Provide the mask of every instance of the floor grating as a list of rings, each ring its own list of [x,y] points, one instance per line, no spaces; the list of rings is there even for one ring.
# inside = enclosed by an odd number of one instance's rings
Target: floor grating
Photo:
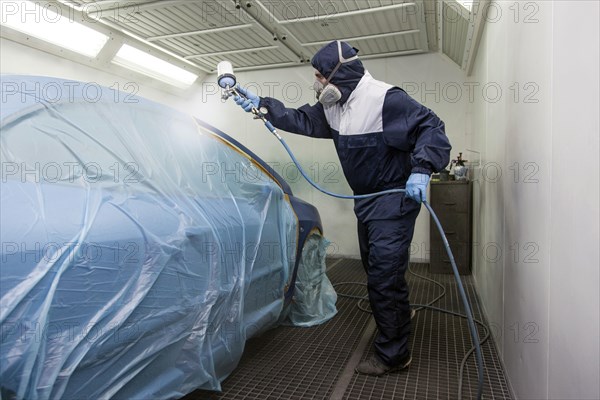
[[[325,324],[313,328],[279,327],[247,342],[246,349],[238,367],[222,384],[222,392],[195,391],[180,400],[291,400],[330,399],[336,384],[359,342],[371,318],[370,314],[360,311],[357,306],[357,300],[339,297],[337,302],[338,314]],[[459,368],[463,357],[470,347],[470,337],[466,320],[434,311],[422,310],[415,315],[411,337],[412,363],[409,370],[380,377],[370,377],[354,373],[341,397],[346,400],[379,399],[444,399],[453,400],[457,398]],[[505,376],[493,344],[489,341],[482,346],[485,368],[484,399],[511,399]],[[434,306],[462,313],[462,307],[457,288],[452,275],[429,274],[427,264],[414,264],[410,267],[414,272],[434,279],[446,288],[446,294]],[[366,282],[366,277],[359,260],[328,260],[328,275],[332,283],[349,282]],[[441,292],[439,286],[408,273],[412,304],[427,303]],[[463,399],[476,399],[477,371],[473,355],[466,364],[463,381]],[[463,283],[472,305],[475,319],[483,319],[471,277],[463,275]],[[358,285],[337,286],[338,293],[366,296],[366,288]],[[369,357],[371,350],[370,345],[361,358]],[[369,342],[373,341],[375,335],[371,335]]]

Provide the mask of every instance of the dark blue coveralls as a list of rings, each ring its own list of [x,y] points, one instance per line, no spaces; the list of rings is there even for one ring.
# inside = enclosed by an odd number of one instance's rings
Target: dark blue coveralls
[[[341,100],[333,106],[323,106],[320,102],[312,106],[307,104],[297,109],[286,108],[283,103],[273,98],[261,98],[259,106],[267,108],[269,120],[279,129],[316,138],[333,139],[346,179],[355,194],[366,194],[394,188],[404,188],[410,173],[430,174],[445,168],[449,162],[451,147],[444,130],[444,123],[429,109],[415,101],[401,89],[373,79],[358,59],[341,66],[330,81],[338,87],[342,94]],[[375,341],[375,353],[387,365],[396,366],[409,355],[410,314],[409,291],[405,276],[409,258],[409,249],[420,204],[401,193],[395,193],[372,198],[356,200],[354,209],[358,220],[358,234],[361,256],[368,278],[368,291],[371,308],[379,331]],[[321,49],[312,59],[312,66],[327,78],[339,60],[337,43],[333,41]],[[356,55],[356,50],[343,42],[342,53],[345,59]]]

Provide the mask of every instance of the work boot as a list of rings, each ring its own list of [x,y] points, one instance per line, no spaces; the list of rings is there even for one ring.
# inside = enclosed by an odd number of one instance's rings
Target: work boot
[[[377,356],[373,355],[366,360],[360,363],[354,370],[358,373],[374,376],[380,376],[385,374],[395,372],[407,368],[410,364],[412,360],[410,354],[396,366],[389,366],[383,363]]]

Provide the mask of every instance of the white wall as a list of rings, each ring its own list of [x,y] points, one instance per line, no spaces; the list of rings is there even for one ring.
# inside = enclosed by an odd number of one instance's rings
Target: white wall
[[[499,12],[491,15],[485,29],[472,81],[483,87],[500,87],[504,94],[496,101],[494,96],[478,96],[468,109],[472,120],[467,137],[469,146],[482,152],[482,165],[475,172],[475,238],[479,243],[474,248],[475,274],[480,295],[488,315],[515,394],[521,399],[599,399],[600,393],[598,384],[599,368],[598,225],[598,46],[598,3],[582,1],[556,1],[552,2],[493,2],[491,8]]]
[[[599,113],[600,108],[599,95],[600,48],[598,20],[600,13],[599,2],[572,2],[562,1],[554,3],[553,90],[552,122],[553,126],[552,165],[553,182],[551,196],[552,222],[550,257],[552,261],[549,280],[549,375],[548,395],[554,399],[600,399],[599,296],[599,180],[599,134],[600,130]],[[570,164],[575,168],[564,168]]]

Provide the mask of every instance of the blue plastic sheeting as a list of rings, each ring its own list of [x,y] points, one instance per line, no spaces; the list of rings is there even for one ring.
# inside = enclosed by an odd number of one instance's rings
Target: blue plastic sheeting
[[[338,312],[335,304],[337,300],[337,295],[331,283],[326,275],[326,266],[325,262],[326,252],[329,242],[319,234],[311,234],[304,244],[296,281],[296,285],[293,302],[291,303],[286,322],[292,325],[307,327],[320,324],[332,318]]]
[[[1,145],[2,170],[1,203],[2,262],[0,269],[0,383],[3,395],[14,394],[19,399],[167,399],[180,397],[197,388],[220,390],[220,383],[238,364],[246,339],[282,321],[284,292],[296,258],[298,222],[288,198],[274,180],[244,154],[187,116],[147,100],[96,85],[84,92],[84,83],[37,77],[2,76]],[[324,248],[317,254],[306,253],[319,271],[324,267]],[[323,321],[336,313],[332,297],[326,315],[314,315],[306,319]]]

